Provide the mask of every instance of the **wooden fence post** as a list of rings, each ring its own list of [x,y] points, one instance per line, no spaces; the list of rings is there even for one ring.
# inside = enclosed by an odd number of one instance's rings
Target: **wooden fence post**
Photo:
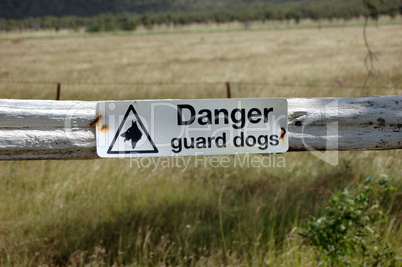
[[[230,83],[228,82],[226,82],[227,97],[227,98],[231,98],[231,94]]]
[[[60,100],[61,89],[61,85],[59,82],[57,85],[57,93],[56,100]]]

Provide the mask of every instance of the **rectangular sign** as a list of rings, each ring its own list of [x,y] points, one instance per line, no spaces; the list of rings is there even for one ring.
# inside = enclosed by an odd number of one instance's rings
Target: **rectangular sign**
[[[127,101],[111,101],[99,102],[96,109],[98,121],[96,128],[97,153],[100,157],[107,158],[180,156],[261,153],[282,153],[288,151],[287,116],[287,100],[280,98],[257,98],[253,99],[209,99],[187,100],[149,100]]]

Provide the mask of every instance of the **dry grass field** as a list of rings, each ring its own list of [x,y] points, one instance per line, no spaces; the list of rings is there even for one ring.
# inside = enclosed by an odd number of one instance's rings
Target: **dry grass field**
[[[317,266],[315,250],[302,246],[298,233],[310,216],[318,216],[333,193],[351,184],[358,184],[371,174],[375,179],[386,176],[398,189],[385,207],[389,218],[382,228],[381,240],[391,244],[396,255],[402,255],[401,174],[402,155],[400,151],[340,152],[338,166],[330,166],[307,152],[269,156],[270,167],[239,166],[234,156],[229,167],[213,167],[196,163],[197,158],[182,158],[191,162],[186,170],[174,164],[162,167],[152,162],[148,168],[138,166],[138,162],[126,160],[0,162],[0,265],[48,266],[61,265],[79,266],[121,265],[252,266]],[[363,40],[362,27],[301,28],[221,32],[205,32],[92,36],[77,35],[54,38],[3,39],[0,43],[0,98],[55,99],[56,83],[61,82],[63,100],[107,100],[185,98],[226,98],[225,82],[231,82],[232,97],[336,97],[402,94],[402,25],[398,24],[367,28],[369,44],[378,57],[378,73],[370,77],[363,89],[368,74],[363,61],[367,53]]]
[[[327,28],[321,30],[313,29],[301,29],[204,33],[120,36],[1,41],[0,46],[0,75],[0,98],[27,98],[54,99],[55,83],[61,82],[63,89],[63,99],[93,100],[104,99],[182,98],[212,98],[225,96],[223,83],[227,81],[241,84],[233,84],[234,97],[258,97],[275,96],[292,97],[349,96],[395,94],[401,94],[402,34],[400,25],[389,26],[369,27],[368,38],[373,51],[378,52],[378,64],[379,74],[368,82],[369,90],[363,91],[359,88],[364,82],[367,72],[364,63],[366,54],[361,27]],[[31,84],[19,84],[24,81],[39,82]],[[342,85],[336,81],[340,78],[346,82]]]

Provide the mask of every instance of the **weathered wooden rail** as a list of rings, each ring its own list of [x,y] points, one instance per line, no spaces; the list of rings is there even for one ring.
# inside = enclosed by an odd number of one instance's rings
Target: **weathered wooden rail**
[[[377,150],[402,149],[402,95],[386,96],[355,98],[288,98],[288,121],[289,151],[298,151],[315,150],[319,151],[332,150]],[[2,99],[0,103],[0,160],[64,159],[97,159],[95,137],[96,115],[95,108],[96,102],[70,101],[22,100],[10,100]],[[333,131],[328,131],[329,127]]]

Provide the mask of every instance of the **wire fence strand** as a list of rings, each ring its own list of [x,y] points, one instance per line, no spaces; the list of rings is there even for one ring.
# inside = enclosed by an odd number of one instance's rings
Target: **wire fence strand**
[[[365,86],[365,84],[357,85],[333,83],[334,84],[307,83],[290,83],[268,82],[243,82],[213,81],[194,81],[172,82],[167,82],[163,81],[159,82],[97,82],[75,81],[26,81],[7,80],[3,81],[0,81],[0,83],[26,84],[53,85],[61,84],[76,85],[103,85],[132,86],[150,86],[177,85],[217,85],[221,84],[226,85],[228,82],[230,85],[247,86],[255,85],[266,86],[289,87],[311,87],[334,88],[346,88],[344,89],[353,88],[360,89]],[[391,87],[394,89],[401,90],[402,86],[396,86],[392,84],[390,85],[371,85],[368,87],[375,88],[387,88]]]

